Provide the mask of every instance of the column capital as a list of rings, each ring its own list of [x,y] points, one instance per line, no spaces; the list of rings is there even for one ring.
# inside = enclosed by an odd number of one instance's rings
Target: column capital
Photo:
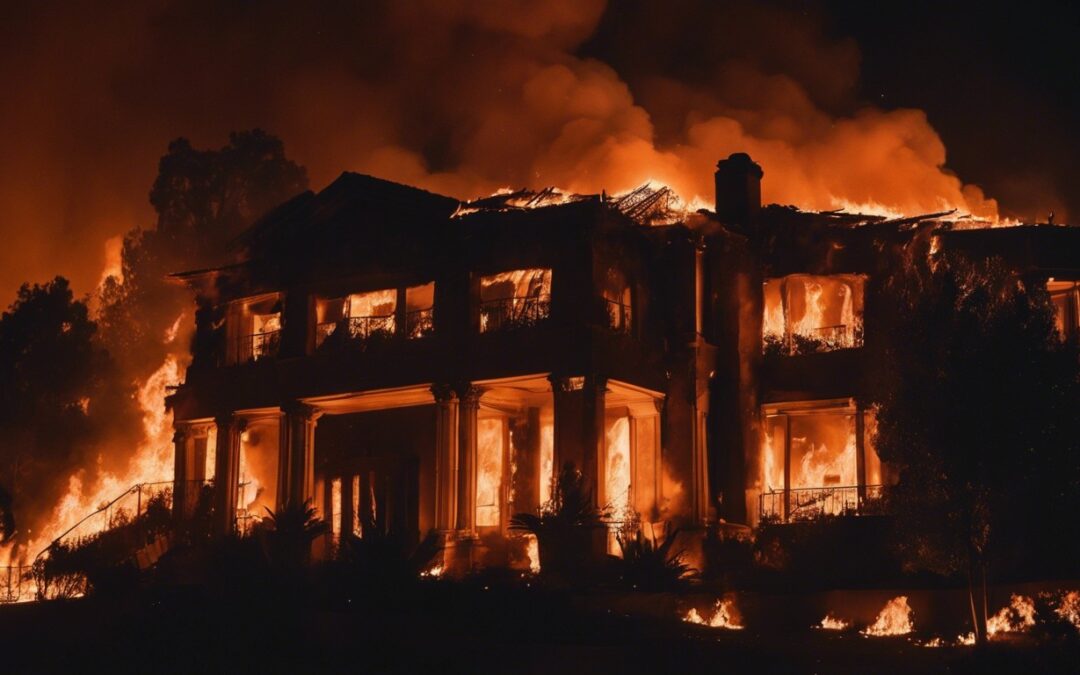
[[[595,373],[591,373],[584,378],[584,387],[590,387],[597,392],[606,392],[608,379],[606,376],[600,375]]]
[[[463,406],[472,407],[478,406],[480,399],[487,389],[468,383],[459,385],[456,391]]]
[[[456,397],[456,391],[452,385],[444,383],[436,383],[431,386],[430,389],[436,403],[443,404],[453,401]]]
[[[553,392],[562,393],[568,393],[573,391],[577,388],[575,385],[575,379],[568,376],[552,373],[547,378],[551,384]]]
[[[323,413],[316,407],[299,400],[292,400],[286,402],[280,406],[281,410],[287,415],[301,417],[305,419],[313,421],[318,419]]]
[[[183,443],[190,437],[190,429],[185,425],[184,425],[174,427],[174,433],[172,439],[174,443]]]
[[[244,418],[232,412],[220,414],[214,417],[214,421],[219,431],[226,428],[236,429],[238,431],[242,431],[246,428],[247,422]]]

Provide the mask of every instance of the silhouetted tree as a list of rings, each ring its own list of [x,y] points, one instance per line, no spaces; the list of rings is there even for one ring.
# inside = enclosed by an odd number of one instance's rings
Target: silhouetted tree
[[[173,141],[159,163],[159,173],[150,192],[150,201],[158,215],[155,229],[135,229],[126,235],[122,252],[122,279],[110,278],[102,288],[100,322],[105,345],[124,362],[124,367],[141,379],[158,367],[169,347],[162,343],[182,312],[188,311],[187,322],[192,322],[192,304],[188,290],[167,281],[167,274],[204,268],[228,262],[229,243],[259,216],[307,187],[306,169],[285,157],[284,145],[278,138],[259,130],[231,134],[228,145],[216,150],[198,150],[183,138]]]
[[[113,419],[111,413],[116,406],[127,406],[115,382],[113,363],[94,339],[96,328],[85,303],[74,299],[67,280],[59,277],[44,285],[22,285],[12,306],[0,317],[0,439],[0,479],[10,490],[10,510],[38,513],[50,507],[56,495],[55,477],[80,462],[88,449],[104,434],[104,424],[124,424],[124,419]]]
[[[886,279],[866,323],[877,335],[867,335],[868,382],[878,407],[877,449],[881,457],[898,470],[899,482],[886,495],[899,529],[896,541],[912,566],[945,574],[967,573],[970,588],[984,583],[990,562],[1017,573],[1052,559],[1077,561],[1075,517],[1047,518],[1056,514],[1074,514],[1080,503],[1080,427],[1078,421],[1078,365],[1076,344],[1061,341],[1054,328],[1052,304],[1038,284],[1028,283],[997,261],[973,261],[957,256],[938,258],[915,256]],[[972,592],[972,612],[979,637],[985,637],[985,592],[980,603]]]

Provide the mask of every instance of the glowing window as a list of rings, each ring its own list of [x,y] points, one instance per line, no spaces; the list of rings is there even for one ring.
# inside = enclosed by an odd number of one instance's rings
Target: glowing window
[[[504,457],[506,441],[506,421],[501,417],[480,418],[477,422],[476,506],[476,526],[481,527],[500,526]]]
[[[396,315],[398,294],[396,289],[386,289],[349,295],[346,302],[349,333],[352,337],[366,339],[377,335],[392,336],[396,329]]]
[[[434,328],[433,313],[435,286],[434,282],[426,284],[407,288],[405,295],[406,305],[405,320],[406,326],[405,333],[408,338],[418,338],[425,337],[433,333]]]
[[[1052,280],[1047,283],[1047,289],[1050,295],[1055,311],[1055,324],[1060,335],[1065,338],[1080,332],[1080,283],[1071,281],[1056,281]]]
[[[760,474],[760,516],[765,517],[792,520],[857,512],[864,499],[878,496],[882,479],[882,465],[871,443],[864,442],[862,462],[858,456],[857,415],[864,415],[863,441],[872,438],[873,414],[867,411],[859,411],[852,405],[796,403],[791,405],[767,408],[763,432]]]
[[[766,354],[782,354],[789,355],[822,352],[863,346],[864,277],[859,275],[839,275],[821,276],[798,274],[766,280],[764,288],[763,347]]]
[[[552,274],[550,269],[537,268],[511,271],[480,277],[480,331],[485,332],[534,325],[550,316],[551,280]]]

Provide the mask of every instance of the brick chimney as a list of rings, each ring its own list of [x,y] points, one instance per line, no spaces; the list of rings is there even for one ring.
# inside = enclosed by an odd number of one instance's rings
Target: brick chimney
[[[762,168],[745,153],[733,153],[726,159],[718,162],[715,174],[716,212],[719,219],[723,224],[748,226],[754,222],[759,215],[761,206],[760,185],[763,174]]]

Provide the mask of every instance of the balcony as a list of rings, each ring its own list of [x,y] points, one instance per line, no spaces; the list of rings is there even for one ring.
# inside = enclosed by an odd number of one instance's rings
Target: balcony
[[[760,519],[782,522],[813,520],[826,516],[853,515],[864,514],[871,503],[879,501],[882,495],[882,485],[866,485],[861,489],[857,486],[797,488],[786,491],[772,491],[762,493],[759,498]]]
[[[277,356],[280,350],[281,338],[281,329],[262,332],[259,332],[241,336],[238,343],[238,353],[241,357],[241,362],[256,361]]]
[[[550,296],[541,295],[537,296],[504,298],[485,301],[480,304],[480,332],[502,331],[532,326],[550,317]]]

